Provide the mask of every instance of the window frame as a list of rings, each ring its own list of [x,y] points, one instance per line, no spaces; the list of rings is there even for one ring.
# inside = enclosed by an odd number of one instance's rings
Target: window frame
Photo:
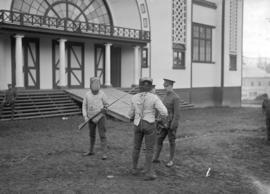
[[[142,48],[141,51],[141,68],[148,68],[149,67],[148,64],[148,48]],[[146,52],[145,57],[144,56],[144,52]]]
[[[237,71],[237,55],[235,54],[230,54],[229,57],[229,61],[230,59],[229,64],[229,70],[232,71]],[[234,62],[236,63],[231,63]]]
[[[214,63],[212,58],[213,56],[213,29],[216,27],[199,23],[193,22],[192,25],[192,62],[205,63]],[[196,40],[198,44],[197,47],[197,58],[195,58],[194,51],[195,53],[195,48],[194,44]],[[195,36],[195,32],[194,28],[197,27],[198,29],[198,36]],[[206,45],[210,45],[210,47],[209,53],[206,51],[209,49]],[[201,53],[201,49],[203,49],[204,54],[202,56]],[[201,46],[202,42],[204,42],[204,46],[202,48]],[[207,55],[208,53],[210,56],[208,60],[208,55]],[[210,34],[207,34],[207,32],[210,32]],[[201,57],[203,56],[204,58]],[[202,32],[201,30],[202,28]]]
[[[183,69],[187,68],[185,66],[185,45],[183,44],[174,43],[173,46],[173,61],[172,68],[175,69]],[[177,56],[175,59],[175,52]],[[181,58],[178,57],[181,55]],[[176,63],[175,61],[176,59]]]

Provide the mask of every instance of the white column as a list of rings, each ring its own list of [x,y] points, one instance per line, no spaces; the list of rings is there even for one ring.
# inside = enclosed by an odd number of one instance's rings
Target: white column
[[[191,89],[193,87],[192,82],[193,82],[192,69],[192,58],[191,54],[192,48],[191,42],[192,44],[192,17],[193,19],[192,13],[193,5],[192,1],[186,1],[186,31],[185,35],[186,37],[185,46],[186,44],[185,62],[187,75],[189,75],[189,78],[185,81],[188,82]]]
[[[140,48],[139,46],[135,46],[134,49],[134,71],[133,80],[134,78],[133,83],[134,85],[138,85],[139,84],[140,72],[140,67],[139,52],[139,48]]]
[[[66,81],[66,63],[65,46],[65,42],[68,40],[64,39],[59,39],[59,76],[60,80],[59,85],[61,87],[65,87],[67,86]]]
[[[106,45],[105,43],[105,86],[110,87],[111,85],[111,45],[112,45],[111,43],[107,43]]]
[[[23,35],[15,35],[16,41],[15,59],[16,67],[16,87],[24,87],[24,80],[23,63],[23,56],[22,41]]]

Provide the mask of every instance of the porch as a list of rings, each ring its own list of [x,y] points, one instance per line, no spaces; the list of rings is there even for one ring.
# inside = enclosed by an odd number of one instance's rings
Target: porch
[[[112,87],[128,87],[137,83],[142,71],[141,68],[141,50],[147,47],[150,40],[150,32],[141,30],[119,27],[110,25],[100,24],[71,20],[63,18],[57,18],[4,10],[0,10],[0,30],[4,40],[11,37],[11,64],[12,82],[16,87],[30,89],[46,89],[69,88],[83,88],[89,86],[88,79],[93,76],[99,76],[103,86]],[[10,56],[7,52],[3,57]],[[3,44],[3,49],[7,46]],[[49,76],[48,72],[53,72]],[[88,56],[90,53],[91,61]],[[10,82],[6,81],[5,85]]]

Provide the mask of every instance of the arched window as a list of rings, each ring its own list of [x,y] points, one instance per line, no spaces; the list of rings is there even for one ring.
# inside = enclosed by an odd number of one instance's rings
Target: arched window
[[[103,0],[13,0],[11,8],[12,11],[16,11],[20,12],[33,14],[42,16],[46,16],[53,17],[75,21],[103,24],[112,25],[112,21],[110,13],[106,4]]]

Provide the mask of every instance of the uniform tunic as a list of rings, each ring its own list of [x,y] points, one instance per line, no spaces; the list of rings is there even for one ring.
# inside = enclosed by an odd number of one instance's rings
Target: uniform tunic
[[[165,98],[164,96],[163,102],[166,107],[168,111],[168,127],[172,129],[174,129],[178,127],[179,118],[180,118],[179,108],[179,104],[180,100],[177,94],[173,91],[169,92],[167,92]]]
[[[6,91],[4,101],[5,105],[8,105],[6,106],[14,104],[17,93],[15,88],[10,88],[12,89],[9,89]]]
[[[180,118],[179,105],[180,99],[177,94],[173,91],[169,91],[171,92],[167,92],[163,100],[163,102],[166,107],[168,111],[168,117],[167,124],[168,128],[162,128],[160,131],[160,133],[157,139],[157,143],[158,145],[162,145],[163,141],[168,134],[168,138],[170,142],[170,144],[175,144],[176,135],[176,131],[178,126],[178,123]]]

